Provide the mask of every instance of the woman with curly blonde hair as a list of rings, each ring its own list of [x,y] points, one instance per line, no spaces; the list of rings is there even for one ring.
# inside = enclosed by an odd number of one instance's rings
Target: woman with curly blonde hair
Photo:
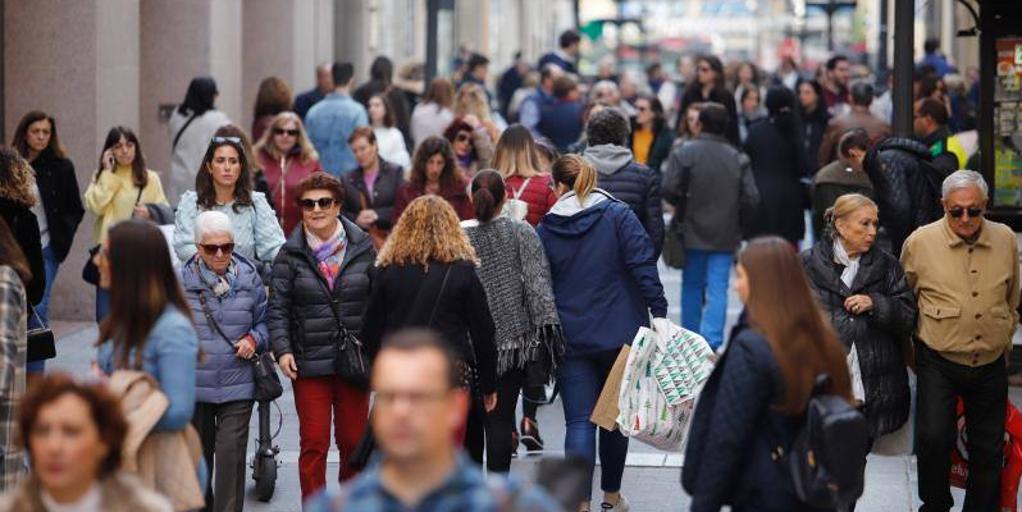
[[[361,332],[363,342],[370,354],[375,354],[386,334],[404,328],[420,327],[435,330],[459,357],[463,387],[471,392],[472,402],[463,434],[467,450],[477,463],[482,463],[483,455],[485,413],[497,407],[496,382],[497,353],[494,340],[495,328],[488,305],[485,291],[476,271],[477,256],[452,207],[442,197],[427,195],[416,199],[410,203],[381,250],[376,262],[376,272]]]

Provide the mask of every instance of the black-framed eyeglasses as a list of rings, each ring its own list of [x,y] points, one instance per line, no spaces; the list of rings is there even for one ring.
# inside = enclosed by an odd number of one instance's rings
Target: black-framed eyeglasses
[[[326,210],[334,205],[336,201],[333,197],[324,197],[317,199],[301,199],[299,202],[303,210],[308,211],[314,211],[317,206],[322,210]]]
[[[975,218],[979,217],[983,215],[985,211],[983,208],[964,208],[956,207],[948,209],[948,214],[953,218],[960,218],[967,213],[968,218]]]
[[[228,136],[216,136],[211,139],[214,144],[224,144],[228,143],[238,145],[242,144],[242,140],[240,137]]]
[[[295,129],[291,129],[273,128],[273,135],[281,135],[285,134],[290,136],[297,137],[299,134],[299,130]]]
[[[225,255],[229,255],[233,253],[235,247],[235,243],[226,243],[222,244],[198,244],[204,253],[211,256],[221,252]]]

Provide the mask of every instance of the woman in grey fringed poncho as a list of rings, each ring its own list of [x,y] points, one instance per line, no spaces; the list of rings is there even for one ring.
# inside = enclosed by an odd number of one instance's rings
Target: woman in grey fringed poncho
[[[464,222],[463,225],[480,261],[479,276],[485,290],[497,333],[495,341],[498,352],[498,399],[496,409],[488,415],[486,426],[487,452],[487,466],[490,471],[509,472],[512,455],[516,449],[515,434],[515,413],[522,386],[548,380],[555,364],[563,352],[563,341],[551,284],[548,263],[541,242],[531,225],[500,215],[506,196],[503,178],[496,171],[486,170],[477,174],[471,185],[472,197],[477,220]]]

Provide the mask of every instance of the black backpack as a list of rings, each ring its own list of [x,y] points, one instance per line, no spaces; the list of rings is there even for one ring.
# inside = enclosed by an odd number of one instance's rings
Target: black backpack
[[[805,422],[789,451],[788,464],[796,494],[801,501],[813,507],[842,509],[852,503],[862,495],[864,486],[864,472],[869,429],[862,413],[842,397],[830,392],[831,380],[828,375],[819,375],[807,408]]]

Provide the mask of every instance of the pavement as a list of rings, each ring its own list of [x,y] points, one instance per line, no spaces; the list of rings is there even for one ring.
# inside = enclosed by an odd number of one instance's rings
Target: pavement
[[[623,481],[622,491],[628,498],[634,511],[686,510],[691,501],[678,484],[683,455],[663,452],[637,442],[632,442]],[[871,456],[867,462],[865,493],[855,510],[869,512],[906,512],[918,509],[915,458]],[[270,503],[260,503],[253,495],[255,482],[248,478],[248,495],[245,508],[252,511],[279,512],[300,511],[301,503],[297,466],[298,452],[298,424],[290,382],[282,377],[285,387],[285,394],[278,402],[283,421],[281,431],[275,442],[280,448],[277,490]],[[58,339],[58,356],[47,365],[47,371],[63,370],[88,378],[90,362],[94,357],[97,329],[94,323],[54,322],[53,328]],[[539,422],[548,450],[543,456],[557,456],[563,448],[564,432],[563,410],[559,401],[539,409]],[[680,272],[664,267],[661,262],[660,272],[669,303],[669,318],[677,322],[680,315]],[[526,456],[523,450],[512,466],[512,473],[527,480],[533,478],[540,456]],[[328,459],[328,487],[337,488],[338,457],[335,449]],[[740,310],[740,304],[732,288],[729,299],[728,328],[733,324]],[[1010,388],[1010,399],[1017,405],[1022,404],[1022,388]],[[254,450],[254,440],[257,435],[257,421],[251,423],[249,458]],[[958,511],[964,498],[962,490],[953,489]],[[594,500],[600,498],[598,468],[593,493]],[[276,409],[272,412],[272,427],[276,428],[278,416]],[[599,510],[597,502],[593,510]]]

